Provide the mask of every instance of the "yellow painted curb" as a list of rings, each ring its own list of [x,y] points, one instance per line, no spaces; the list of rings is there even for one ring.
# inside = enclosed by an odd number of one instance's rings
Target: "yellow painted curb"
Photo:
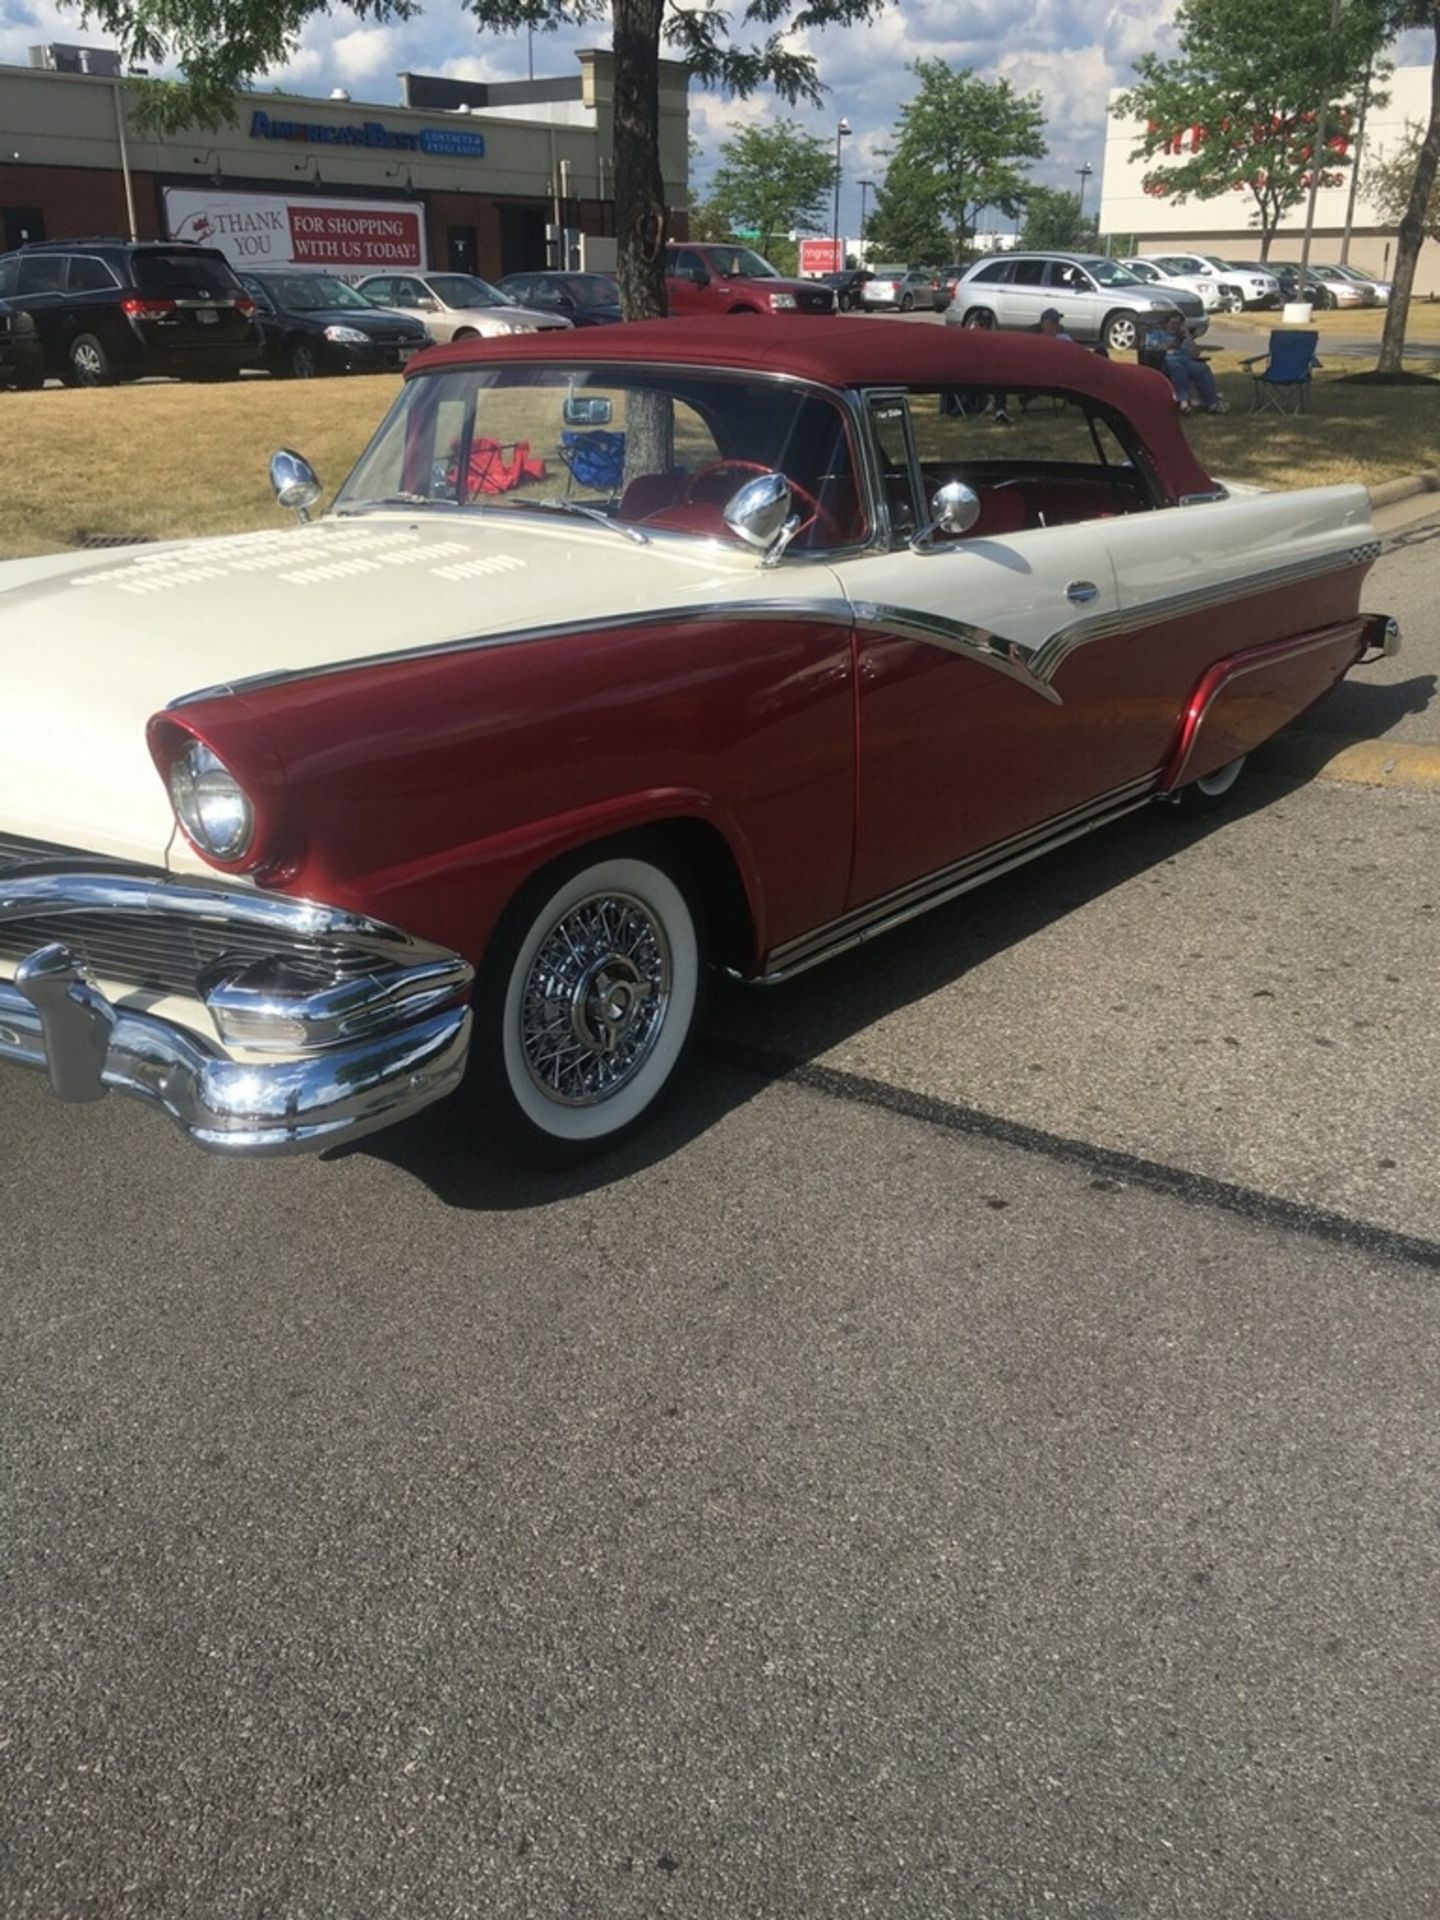
[[[1342,783],[1424,792],[1440,792],[1440,745],[1378,741],[1352,741],[1343,737],[1316,733],[1293,733],[1271,741],[1263,750],[1265,764],[1280,770]]]

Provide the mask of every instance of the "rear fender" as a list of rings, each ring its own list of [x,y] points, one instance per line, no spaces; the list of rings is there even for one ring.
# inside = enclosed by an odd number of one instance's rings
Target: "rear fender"
[[[1244,651],[1216,663],[1198,681],[1184,707],[1177,735],[1160,777],[1158,790],[1163,793],[1208,775],[1253,750],[1325,695],[1374,644],[1371,620],[1359,615],[1336,625]]]

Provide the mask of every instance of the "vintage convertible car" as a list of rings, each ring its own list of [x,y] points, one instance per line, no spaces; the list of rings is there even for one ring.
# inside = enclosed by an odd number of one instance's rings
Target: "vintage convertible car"
[[[266,533],[0,566],[0,628],[10,663],[0,726],[0,1056],[45,1069],[63,1100],[90,1101],[112,1088],[157,1105],[204,1146],[253,1153],[318,1148],[397,1121],[473,1078],[483,1128],[511,1148],[562,1158],[609,1142],[644,1117],[681,1060],[707,963],[752,981],[777,981],[1156,799],[1217,804],[1248,754],[1362,660],[1395,648],[1394,623],[1360,612],[1361,585],[1378,549],[1362,488],[1229,493],[1196,460],[1162,377],[1052,339],[753,317],[478,341],[427,351],[324,519]],[[271,467],[282,504],[309,509],[321,491],[302,459],[286,452]],[[1006,435],[983,410],[1001,392],[1025,419]]]

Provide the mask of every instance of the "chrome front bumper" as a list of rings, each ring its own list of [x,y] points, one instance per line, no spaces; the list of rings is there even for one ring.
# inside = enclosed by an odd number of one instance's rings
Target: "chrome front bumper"
[[[12,953],[31,922],[75,924],[77,950],[87,938],[123,944],[128,919],[141,951],[160,928],[202,933],[216,955],[194,983],[193,996],[214,1023],[219,1040],[146,1007],[143,978],[123,1005],[106,996],[69,942],[52,938],[19,958],[12,982],[0,980],[0,1058],[47,1070],[55,1092],[66,1102],[94,1101],[112,1089],[156,1104],[197,1143],[216,1150],[254,1155],[311,1151],[393,1124],[453,1090],[463,1075],[470,1032],[470,966],[454,953],[413,940],[394,927],[322,905],[126,870],[81,869],[51,858],[0,870],[0,951]],[[235,953],[224,952],[227,933],[234,933]]]

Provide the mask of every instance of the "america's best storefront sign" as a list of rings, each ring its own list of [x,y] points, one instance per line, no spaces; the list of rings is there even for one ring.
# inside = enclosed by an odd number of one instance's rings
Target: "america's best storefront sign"
[[[253,112],[249,131],[251,138],[413,152],[434,156],[484,158],[486,141],[480,132],[451,129],[426,129],[418,133],[392,130],[379,121],[345,124],[321,123],[274,119],[262,109]]]
[[[165,189],[169,235],[220,248],[237,268],[258,271],[268,266],[301,265],[349,274],[388,269],[419,270],[426,265],[423,207],[415,203]]]

